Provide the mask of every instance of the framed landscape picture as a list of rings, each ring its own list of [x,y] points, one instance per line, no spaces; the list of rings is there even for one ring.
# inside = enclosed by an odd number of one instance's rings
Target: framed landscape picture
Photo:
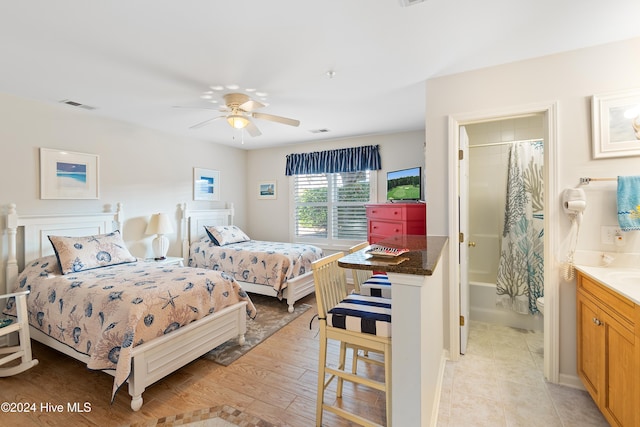
[[[215,201],[220,200],[220,172],[218,171],[200,168],[194,168],[193,183],[193,196],[194,200],[200,200]]]
[[[258,188],[258,199],[276,199],[277,193],[276,181],[264,181],[259,183]]]
[[[633,156],[640,156],[640,90],[618,92],[598,95],[594,95],[592,99],[592,132],[593,154],[594,159],[603,158]]]
[[[99,159],[97,155],[80,153],[54,149],[40,148],[40,199],[99,199]]]

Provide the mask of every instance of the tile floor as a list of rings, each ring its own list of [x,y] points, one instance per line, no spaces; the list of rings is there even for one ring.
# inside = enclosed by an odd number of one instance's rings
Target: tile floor
[[[586,391],[548,383],[543,378],[543,334],[504,326],[471,321],[467,353],[455,362],[446,362],[438,422],[438,427],[503,426],[525,426],[564,427],[609,426]]]

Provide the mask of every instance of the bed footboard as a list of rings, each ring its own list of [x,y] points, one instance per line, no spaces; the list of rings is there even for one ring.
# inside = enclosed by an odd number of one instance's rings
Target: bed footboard
[[[288,306],[288,312],[293,313],[295,303],[300,299],[314,292],[315,291],[313,279],[313,274],[311,271],[303,275],[295,278],[288,281],[287,286],[284,290],[282,295],[284,299],[286,299]],[[248,282],[238,281],[246,292],[269,296],[277,297],[278,293],[273,287],[266,285],[252,283]]]
[[[129,385],[128,390],[132,398],[131,405],[132,410],[136,411],[140,409],[143,403],[142,394],[147,387],[227,341],[237,337],[240,344],[244,344],[246,328],[246,302],[242,302],[226,308],[215,314],[203,318],[167,335],[135,348],[133,352],[132,373],[128,381]]]
[[[131,407],[133,411],[137,411],[142,407],[143,401],[142,394],[147,387],[227,341],[237,337],[239,343],[243,345],[245,341],[246,325],[246,309],[247,303],[243,301],[228,307],[212,315],[207,316],[169,334],[139,346],[133,350],[132,359],[132,371],[128,381],[128,390],[131,397]],[[86,364],[89,360],[89,356],[77,352],[71,348],[46,335],[36,328],[31,327],[30,332],[33,339]],[[113,371],[103,371],[108,374],[114,375]]]

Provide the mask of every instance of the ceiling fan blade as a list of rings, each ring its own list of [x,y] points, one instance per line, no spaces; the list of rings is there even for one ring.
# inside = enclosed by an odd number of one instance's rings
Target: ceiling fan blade
[[[214,108],[205,107],[193,106],[179,106],[175,105],[171,107],[173,108],[177,108],[194,109],[200,109],[218,111],[222,112],[226,112],[230,111],[226,106]]]
[[[189,127],[191,129],[197,129],[205,126],[209,124],[215,120],[226,117],[224,116],[219,116],[211,119],[206,120],[202,122],[196,124]]]
[[[272,121],[292,126],[299,126],[300,122],[299,120],[291,119],[289,118],[262,113],[251,113],[252,117],[259,119],[263,119]]]
[[[253,122],[254,121],[249,120],[249,122],[247,126],[243,129],[246,129],[249,134],[253,137],[256,137],[261,135],[261,132]]]
[[[240,109],[246,111],[246,112],[250,112],[257,109],[266,107],[266,105],[252,99],[250,99],[239,106]]]

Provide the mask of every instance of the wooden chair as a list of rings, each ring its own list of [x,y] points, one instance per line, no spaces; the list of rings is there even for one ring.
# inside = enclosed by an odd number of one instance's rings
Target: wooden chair
[[[389,280],[387,275],[383,273],[376,273],[368,270],[352,269],[352,275],[354,283],[354,292],[359,294],[375,296],[387,298],[391,298],[391,283]],[[348,250],[349,254],[359,251],[369,246],[369,242],[366,241],[353,246]]]
[[[324,399],[325,391],[329,384],[337,378],[337,397],[342,398],[343,381],[348,381],[384,391],[386,395],[386,425],[391,427],[391,300],[387,299],[348,293],[345,270],[338,265],[338,260],[345,255],[341,252],[325,257],[312,263],[312,267],[320,327],[320,346],[316,419],[316,426],[322,426],[323,409],[329,411],[339,416],[363,426],[380,426],[361,416],[351,413],[340,407],[326,403]],[[385,382],[381,382],[345,371],[346,347],[366,349],[382,354],[384,359]],[[340,341],[339,363],[337,368],[327,366],[327,343],[329,339]]]
[[[0,377],[5,377],[18,374],[38,364],[38,360],[32,358],[27,309],[26,300],[29,291],[0,295],[0,300],[5,299],[14,298],[17,314],[17,319],[6,326],[0,327],[0,337],[9,335],[10,333],[17,332],[19,340],[19,345],[15,346],[0,347],[0,354],[7,354],[0,359]],[[22,360],[20,364],[7,367],[1,367],[19,358]]]

